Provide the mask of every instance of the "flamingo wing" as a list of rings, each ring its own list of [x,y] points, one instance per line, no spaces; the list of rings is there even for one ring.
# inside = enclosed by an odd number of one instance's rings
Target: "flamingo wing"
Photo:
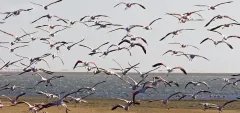
[[[15,100],[18,100],[18,98],[26,94],[27,93],[22,93],[18,95]]]
[[[157,63],[151,66],[154,67],[155,67],[163,65],[165,68],[166,66],[166,65],[162,63]]]
[[[219,41],[219,43],[223,43],[227,44],[230,49],[233,49],[232,45],[225,41]]]
[[[131,3],[131,5],[139,5],[141,8],[146,9],[145,6],[142,5],[138,3]]]
[[[117,28],[115,29],[114,29],[108,32],[108,33],[119,30],[124,30],[126,28]]]
[[[120,104],[116,104],[118,105],[113,106],[111,110],[114,110],[118,108],[118,107],[122,108],[126,107]]]
[[[139,43],[135,43],[134,45],[136,45],[142,48],[143,51],[146,55],[146,50],[144,46],[143,45]]]
[[[37,3],[31,2],[29,3],[36,5],[44,7],[43,6],[43,5]]]
[[[227,105],[228,104],[238,101],[239,100],[232,100],[230,101],[229,101],[225,103],[222,105],[223,107]]]
[[[219,25],[219,26],[209,29],[209,31],[213,31],[225,25]]]
[[[51,3],[45,6],[47,6],[47,7],[54,4],[62,1],[63,0],[58,0],[56,1]]]
[[[123,40],[117,45],[120,45],[125,42],[131,44],[131,41],[129,40]]]
[[[180,67],[175,67],[172,69],[180,69],[186,76],[187,74],[187,73],[184,68],[183,68],[179,66]]]
[[[210,25],[211,22],[215,21],[215,19],[219,16],[216,16],[212,18],[204,27],[208,27],[206,26]]]
[[[209,40],[213,41],[211,42],[216,42],[212,39],[210,38],[206,38],[199,43],[201,44],[206,41]]]
[[[114,6],[114,8],[121,4],[125,4],[126,5],[128,3],[122,2],[119,3]]]
[[[233,1],[230,1],[226,2],[220,3],[214,6],[215,7],[225,4],[230,3],[234,2]]]
[[[148,25],[150,26],[155,22],[158,20],[159,20],[163,18],[158,18],[154,20]]]
[[[228,16],[225,15],[222,17],[227,18],[237,23],[239,22],[234,19]]]
[[[165,38],[171,34],[173,33],[171,32],[167,34],[162,38],[161,37],[160,41],[164,40]]]

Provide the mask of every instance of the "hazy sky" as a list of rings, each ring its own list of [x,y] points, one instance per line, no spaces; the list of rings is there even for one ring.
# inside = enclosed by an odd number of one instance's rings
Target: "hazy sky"
[[[48,37],[48,34],[39,30],[34,28],[39,25],[48,24],[60,24],[64,25],[64,23],[51,21],[49,23],[46,18],[30,25],[30,22],[46,14],[52,14],[64,18],[72,20],[77,20],[86,15],[106,14],[112,18],[101,18],[101,20],[109,21],[116,24],[120,24],[124,26],[135,25],[133,24],[147,25],[153,20],[160,17],[163,18],[152,25],[153,30],[147,31],[141,28],[133,29],[131,33],[137,36],[143,36],[148,41],[148,45],[145,45],[147,52],[146,56],[139,47],[131,49],[133,55],[130,57],[127,51],[114,52],[105,58],[99,58],[98,55],[92,57],[87,54],[91,51],[85,48],[76,46],[70,51],[62,47],[60,55],[65,62],[64,67],[58,59],[53,60],[50,58],[46,59],[50,62],[51,69],[46,68],[48,67],[44,63],[40,63],[35,67],[42,67],[54,71],[73,71],[73,66],[77,60],[90,61],[96,62],[99,67],[108,68],[117,66],[112,60],[113,58],[120,62],[125,67],[129,61],[132,64],[140,62],[140,71],[146,71],[151,69],[153,64],[161,61],[170,67],[181,66],[185,68],[187,72],[196,72],[205,73],[210,72],[215,73],[235,73],[239,72],[240,45],[240,40],[236,39],[230,39],[226,41],[233,45],[234,49],[232,50],[225,45],[221,44],[215,47],[213,43],[209,42],[200,45],[200,43],[204,38],[209,37],[219,41],[222,37],[215,33],[207,31],[207,28],[203,27],[212,17],[219,14],[228,15],[235,19],[240,21],[240,17],[238,13],[240,1],[236,0],[232,4],[228,4],[220,6],[214,11],[205,11],[200,13],[205,20],[201,22],[195,21],[188,22],[184,24],[179,24],[177,19],[171,16],[165,15],[165,13],[183,13],[207,8],[199,7],[195,7],[192,5],[201,4],[214,5],[227,0],[63,0],[62,2],[52,5],[49,10],[45,10],[41,7],[29,3],[29,0],[2,0],[1,3],[0,12],[14,11],[23,8],[33,8],[32,12],[23,12],[18,16],[7,19],[5,24],[0,25],[0,29],[14,34],[18,36],[24,34],[21,30],[22,28],[29,32],[40,31],[33,36],[42,37]],[[96,47],[105,42],[110,41],[111,44],[117,44],[123,37],[127,33],[124,31],[118,31],[110,33],[106,33],[116,27],[97,30],[94,28],[88,28],[82,24],[76,24],[71,28],[57,34],[51,40],[58,41],[78,41],[85,38],[84,44],[92,47]],[[29,44],[29,47],[19,49],[14,52],[24,56],[35,57],[48,52],[57,53],[55,49],[50,50],[49,46],[39,41],[36,41]],[[181,50],[186,53],[190,53],[202,55],[210,59],[210,62],[200,58],[196,58],[192,61],[188,61],[188,59],[183,56],[179,57],[169,54],[162,56],[163,53],[170,49],[177,50]],[[194,31],[187,31],[174,38],[169,37],[160,42],[159,39],[166,35],[167,33],[182,28],[190,28],[197,29]],[[112,7],[120,2],[137,2],[145,6],[146,10],[141,9],[140,7],[134,6],[128,10],[124,10],[125,6],[124,5],[114,8]],[[12,61],[20,59],[4,48],[0,48],[1,53],[0,57],[6,61]],[[219,30],[226,35],[239,35],[239,26],[236,26]],[[187,48],[183,49],[176,45],[169,45],[170,42],[177,42],[194,45],[200,48],[199,51],[193,48]],[[214,21],[208,28],[214,27],[218,25],[233,22],[227,19]],[[1,41],[13,41],[13,38],[0,32]],[[47,4],[55,0],[31,0],[31,1],[42,4]],[[85,71],[85,69],[78,68],[74,71]],[[105,50],[110,44],[100,49]],[[6,15],[0,15],[2,19]],[[28,36],[24,40],[30,40]],[[193,16],[193,18],[200,18],[197,16]],[[26,60],[22,62],[28,63],[28,61]],[[8,43],[6,46],[10,46]]]

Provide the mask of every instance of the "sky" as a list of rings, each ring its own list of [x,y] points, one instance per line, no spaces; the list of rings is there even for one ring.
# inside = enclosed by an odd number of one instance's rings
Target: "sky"
[[[215,33],[207,31],[207,29],[223,24],[230,23],[233,21],[225,19],[215,21],[207,28],[203,26],[213,17],[219,14],[226,15],[240,21],[240,15],[238,14],[240,1],[236,0],[231,4],[227,4],[217,7],[217,9],[213,11],[204,11],[199,13],[204,17],[204,21],[192,21],[185,23],[178,23],[177,19],[171,16],[165,15],[167,13],[182,13],[204,9],[204,7],[196,7],[193,5],[199,5],[203,4],[210,5],[214,5],[227,0],[152,0],[64,0],[61,2],[50,6],[48,10],[45,10],[41,7],[29,3],[29,0],[3,0],[1,3],[0,12],[5,12],[28,8],[33,8],[32,12],[23,12],[19,15],[15,17],[11,17],[5,21],[6,23],[0,25],[0,29],[19,36],[25,34],[21,31],[21,27],[28,32],[39,31],[33,36],[40,37],[48,37],[48,33],[42,31],[35,28],[36,26],[46,24],[53,25],[58,24],[65,25],[64,23],[43,19],[33,24],[30,23],[41,16],[48,14],[52,14],[64,18],[71,20],[78,20],[84,16],[89,15],[96,15],[101,14],[110,16],[110,18],[101,18],[99,19],[111,22],[115,24],[120,24],[126,27],[130,25],[147,25],[153,20],[160,17],[163,18],[152,25],[153,30],[147,31],[141,28],[136,28],[131,31],[131,34],[144,37],[147,41],[149,45],[144,45],[147,50],[147,54],[144,54],[140,47],[131,48],[132,56],[129,56],[128,51],[121,51],[110,54],[104,58],[96,56],[89,56],[90,51],[85,48],[77,46],[73,47],[69,52],[66,48],[61,48],[61,52],[57,55],[61,56],[65,63],[63,66],[58,59],[53,60],[50,58],[45,59],[50,63],[50,70],[45,63],[38,63],[36,67],[54,71],[71,71],[84,72],[87,70],[83,68],[72,69],[77,60],[92,61],[96,63],[99,67],[106,68],[118,68],[117,64],[111,59],[114,59],[127,68],[129,61],[131,64],[140,63],[139,70],[144,72],[152,69],[152,65],[159,62],[165,63],[168,67],[182,66],[189,73],[236,73],[240,72],[239,68],[240,48],[240,39],[229,39],[228,42],[235,48],[232,50],[223,44],[216,46],[211,42],[199,43],[204,39],[208,37],[217,40],[221,40],[221,36]],[[107,32],[118,27],[113,27],[99,30],[87,27],[82,24],[78,24],[71,26],[71,28],[58,33],[51,40],[58,41],[75,42],[85,38],[82,44],[92,47],[96,47],[108,41],[111,43],[100,50],[102,51],[106,50],[110,44],[118,44],[126,33],[126,31],[119,31],[108,33]],[[14,52],[23,56],[34,57],[40,56],[49,52],[57,54],[56,49],[50,49],[49,46],[38,40],[30,43],[28,47],[18,49]],[[192,61],[188,61],[188,59],[183,56],[173,56],[169,54],[162,56],[163,53],[170,49],[173,50],[180,50],[186,53],[202,55],[211,60],[209,61],[200,58],[196,58]],[[14,61],[20,59],[5,48],[0,48],[1,53],[0,58],[6,61]],[[146,6],[145,10],[137,6],[134,6],[128,10],[124,10],[125,6],[123,5],[114,8],[112,7],[120,2],[136,2]],[[182,28],[187,29],[197,29],[194,31],[189,31],[183,32],[179,35],[173,38],[169,37],[162,41],[158,41],[168,33]],[[239,26],[235,26],[228,28],[218,30],[226,35],[239,35]],[[200,51],[193,48],[181,48],[177,45],[171,45],[167,43],[177,42],[194,45],[200,48]],[[1,41],[13,41],[13,38],[0,32]],[[30,0],[33,2],[43,4],[47,4],[55,0]],[[28,41],[30,37],[25,37],[24,40]],[[30,63],[26,59],[22,63]],[[0,18],[4,18],[6,16],[2,14]],[[15,68],[17,67],[9,67],[9,70]],[[200,18],[194,15],[193,18]],[[3,45],[10,47],[10,44]],[[4,65],[2,62],[0,65]],[[128,46],[128,44],[123,45]]]

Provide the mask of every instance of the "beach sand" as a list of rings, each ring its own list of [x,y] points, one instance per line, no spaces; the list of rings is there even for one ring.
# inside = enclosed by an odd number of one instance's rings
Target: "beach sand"
[[[174,107],[169,110],[160,102],[158,101],[150,103],[144,100],[140,100],[141,105],[139,105],[131,106],[129,111],[127,111],[127,113],[218,113],[219,112],[215,109],[211,109],[204,111],[202,106],[194,106],[201,102],[205,103],[205,102],[217,104],[221,105],[221,104],[225,102],[225,101],[173,101],[175,100],[169,101],[169,106]],[[111,110],[112,106],[119,103],[124,105],[125,103],[119,100],[111,99],[85,99],[89,102],[87,103],[79,103],[75,108],[75,104],[71,102],[67,104],[69,109],[70,109],[69,113],[126,113],[124,109],[119,108],[113,111]],[[26,113],[28,112],[28,108],[29,107],[24,104],[23,104],[11,107],[6,107],[0,108],[0,113]],[[236,102],[226,106],[223,111],[225,113],[240,113],[240,102]],[[36,103],[42,102],[46,102],[46,98],[30,98],[32,99],[26,98],[21,98],[20,101],[24,100],[30,102],[31,104]],[[65,113],[65,109],[59,106],[60,110],[56,107],[52,107],[48,109],[44,109],[49,113]],[[4,99],[1,100],[4,105],[8,105],[11,104]]]

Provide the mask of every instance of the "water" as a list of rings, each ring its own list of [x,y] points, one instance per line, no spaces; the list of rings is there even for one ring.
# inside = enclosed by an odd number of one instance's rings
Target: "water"
[[[197,92],[200,90],[207,90],[213,92],[210,94],[199,95],[196,99],[234,99],[240,95],[240,90],[239,86],[235,86],[231,85],[228,86],[222,90],[219,90],[227,83],[222,80],[211,81],[212,79],[217,78],[231,78],[231,76],[227,74],[191,74],[187,75],[177,74],[173,74],[168,76],[161,75],[161,77],[167,80],[172,80],[177,82],[181,87],[171,86],[173,87],[166,86],[161,82],[157,87],[157,92],[152,89],[148,89],[146,93],[137,95],[137,98],[148,99],[155,99],[164,98],[168,97],[172,93],[180,91],[188,94],[192,94]],[[44,83],[38,85],[36,89],[42,91],[52,93],[59,93],[64,91],[69,92],[74,91],[80,88],[85,87],[92,87],[96,83],[103,81],[108,81],[102,84],[101,84],[96,87],[96,93],[89,98],[131,98],[132,92],[133,92],[129,85],[123,82],[115,76],[109,76],[101,74],[99,75],[94,75],[91,73],[55,73],[54,75],[64,75],[64,78],[57,79],[52,81],[53,87],[50,86],[46,87]],[[22,75],[20,76],[13,73],[4,73],[0,77],[0,86],[7,85],[5,84],[11,83],[10,86],[15,85],[26,87],[28,88],[33,86],[40,80],[40,76],[29,74]],[[22,92],[26,92],[28,96],[39,96],[35,90],[25,89],[18,89],[10,93],[9,94],[9,90],[1,91],[0,92],[1,95],[9,95],[14,96]],[[186,90],[184,87],[188,81],[205,81],[210,85],[210,89],[202,85],[191,88],[191,84]],[[128,76],[130,76],[134,79],[138,81],[141,79],[138,74],[132,74]],[[150,74],[147,80],[152,80],[151,78],[154,76],[160,76],[160,74]],[[53,75],[49,75],[43,74],[44,77],[49,78],[53,76]],[[10,76],[2,76],[6,74],[14,74]],[[210,98],[210,95],[218,95],[218,97],[215,96]],[[131,81],[126,78],[126,80]]]

